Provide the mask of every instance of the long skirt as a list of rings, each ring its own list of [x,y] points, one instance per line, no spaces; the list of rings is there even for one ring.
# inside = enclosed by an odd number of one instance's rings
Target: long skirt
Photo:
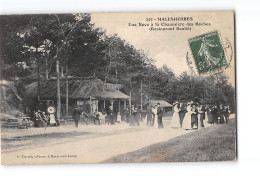
[[[157,128],[158,128],[158,118],[157,113],[154,117],[154,127]]]
[[[52,125],[56,124],[55,115],[54,114],[50,114],[50,124]]]
[[[186,113],[185,111],[180,111],[179,114],[180,122],[182,127],[184,117]]]
[[[204,119],[202,114],[197,115],[199,116],[198,119],[198,128],[204,127]],[[205,113],[204,118],[206,115]]]
[[[208,113],[206,111],[205,116],[205,122],[208,123]]]
[[[191,126],[193,129],[196,125],[196,128],[198,128],[198,115],[192,114],[191,117]]]
[[[190,113],[186,113],[183,120],[182,127],[184,129],[191,129],[191,114]]]
[[[175,128],[181,128],[180,122],[179,113],[173,113],[172,119],[171,122],[170,127]]]
[[[210,124],[214,122],[213,117],[211,112],[208,112],[206,113],[208,118],[208,123]]]

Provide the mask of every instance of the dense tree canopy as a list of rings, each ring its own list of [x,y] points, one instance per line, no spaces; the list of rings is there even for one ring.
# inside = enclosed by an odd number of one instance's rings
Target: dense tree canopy
[[[89,77],[92,76],[99,78],[105,82],[116,83],[122,84],[122,91],[127,94],[132,91],[132,102],[140,105],[141,83],[144,103],[151,99],[163,99],[171,103],[175,101],[187,101],[191,100],[207,104],[223,103],[234,105],[235,91],[228,81],[228,77],[222,74],[200,77],[194,75],[190,75],[185,72],[178,76],[174,75],[174,70],[172,70],[165,65],[161,68],[156,67],[152,58],[142,50],[138,50],[133,46],[116,35],[108,36],[104,30],[95,27],[91,20],[91,14],[51,14],[47,15],[27,15],[1,16],[1,66],[1,74],[4,79],[12,79],[15,77],[33,77],[37,71],[41,74],[37,79],[45,79],[47,71],[49,77],[56,76],[55,67],[55,60],[61,61],[61,69],[68,64],[69,76]],[[26,68],[18,64],[19,63],[26,63]]]

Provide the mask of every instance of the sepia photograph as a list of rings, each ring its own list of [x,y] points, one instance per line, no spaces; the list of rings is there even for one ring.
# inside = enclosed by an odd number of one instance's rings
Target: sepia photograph
[[[1,165],[8,165],[118,163],[192,162],[237,161],[237,118],[236,85],[235,28],[234,11],[187,11],[183,12],[136,12],[106,13],[60,13],[0,15],[0,51],[1,149]]]

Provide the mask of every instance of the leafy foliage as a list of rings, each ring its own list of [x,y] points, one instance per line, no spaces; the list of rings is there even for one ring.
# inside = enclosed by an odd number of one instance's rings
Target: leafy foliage
[[[154,64],[154,60],[144,51],[135,49],[132,45],[116,35],[108,36],[104,30],[95,27],[91,20],[91,14],[51,14],[47,15],[27,15],[5,16],[1,16],[1,65],[5,64],[5,68],[1,68],[3,79],[10,79],[22,75],[23,77],[35,75],[38,67],[40,74],[40,79],[43,79],[47,69],[50,76],[56,76],[55,67],[55,60],[60,60],[62,68],[68,65],[70,76],[75,76],[84,77],[95,76],[105,82],[117,83],[123,85],[122,91],[127,94],[131,91],[133,103],[140,104],[140,94],[143,93],[144,105],[149,99],[163,99],[171,103],[175,101],[192,101],[208,104],[218,104],[220,103],[234,105],[235,97],[235,90],[228,82],[228,77],[223,74],[213,75],[215,76],[199,77],[190,75],[185,72],[178,76],[175,75],[173,71],[165,65],[161,68],[157,68]],[[18,62],[25,62],[30,69],[16,69]]]

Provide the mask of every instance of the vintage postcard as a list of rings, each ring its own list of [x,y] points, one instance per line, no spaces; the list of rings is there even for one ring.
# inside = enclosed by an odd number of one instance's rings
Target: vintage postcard
[[[1,99],[1,163],[5,165],[50,164],[107,163],[187,162],[216,161],[234,161],[237,157],[236,143],[237,145],[236,104],[234,18],[234,11],[216,11],[188,12],[107,13],[51,14],[1,15],[0,17]]]

